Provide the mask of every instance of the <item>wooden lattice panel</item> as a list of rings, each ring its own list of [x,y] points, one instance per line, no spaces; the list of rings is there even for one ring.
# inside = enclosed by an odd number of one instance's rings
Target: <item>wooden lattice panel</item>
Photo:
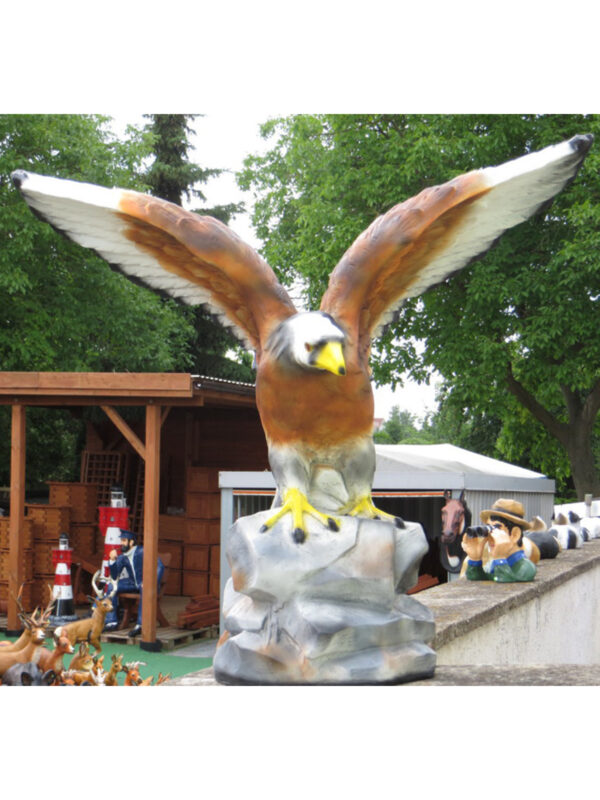
[[[143,533],[144,513],[144,497],[145,475],[145,463],[141,458],[138,463],[134,495],[130,513],[130,529],[137,533],[140,538]]]
[[[97,502],[98,506],[110,506],[110,488],[116,484],[125,487],[128,477],[129,460],[128,454],[110,451],[90,451],[84,450],[82,454],[81,475],[81,483],[87,483],[96,484],[98,489]]]

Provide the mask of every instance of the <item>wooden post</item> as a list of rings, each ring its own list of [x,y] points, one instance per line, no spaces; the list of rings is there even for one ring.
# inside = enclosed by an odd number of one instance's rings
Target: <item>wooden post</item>
[[[26,421],[26,410],[23,405],[15,404],[12,408],[10,504],[8,579],[7,635],[16,635],[23,629],[18,618],[18,609],[16,599],[20,586],[24,580],[23,559],[24,550],[23,545],[25,502]]]
[[[143,591],[142,596],[142,631],[140,647],[146,650],[161,650],[161,644],[156,639],[157,585],[159,503],[160,473],[160,455],[161,409],[160,405],[146,405],[145,462],[144,517]]]

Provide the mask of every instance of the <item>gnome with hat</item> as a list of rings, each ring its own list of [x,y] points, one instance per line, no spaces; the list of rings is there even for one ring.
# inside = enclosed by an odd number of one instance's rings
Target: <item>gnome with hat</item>
[[[480,517],[483,525],[468,527],[463,535],[462,546],[467,555],[467,566],[465,574],[469,580],[493,580],[497,582],[507,582],[530,581],[534,579],[536,574],[536,565],[526,557],[523,548],[523,531],[530,528],[532,524],[525,520],[523,505],[517,501],[500,498],[493,505],[491,509],[482,511]],[[490,554],[490,560],[484,567],[483,556],[486,544]]]

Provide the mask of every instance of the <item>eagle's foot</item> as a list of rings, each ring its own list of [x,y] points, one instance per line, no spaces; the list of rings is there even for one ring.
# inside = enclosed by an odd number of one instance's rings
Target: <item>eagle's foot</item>
[[[306,540],[307,536],[303,518],[304,514],[309,514],[315,518],[331,531],[339,531],[339,523],[336,519],[316,510],[308,501],[305,495],[296,488],[285,491],[283,505],[277,510],[275,514],[266,521],[261,528],[261,532],[265,532],[271,528],[287,513],[292,513],[293,529],[292,537],[296,543],[302,543]]]
[[[357,516],[366,517],[372,519],[381,519],[390,521],[394,523],[396,527],[402,529],[406,527],[404,521],[399,517],[388,513],[377,508],[374,504],[370,496],[366,496],[359,500],[349,513],[350,516]]]

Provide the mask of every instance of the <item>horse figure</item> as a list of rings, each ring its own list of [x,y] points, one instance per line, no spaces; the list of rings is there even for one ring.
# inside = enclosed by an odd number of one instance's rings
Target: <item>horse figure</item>
[[[441,510],[442,530],[439,538],[440,560],[442,566],[448,573],[459,574],[466,554],[461,548],[462,536],[465,529],[471,525],[472,514],[464,498],[464,489],[458,499],[452,497],[452,492],[448,490],[444,492],[446,503]]]

